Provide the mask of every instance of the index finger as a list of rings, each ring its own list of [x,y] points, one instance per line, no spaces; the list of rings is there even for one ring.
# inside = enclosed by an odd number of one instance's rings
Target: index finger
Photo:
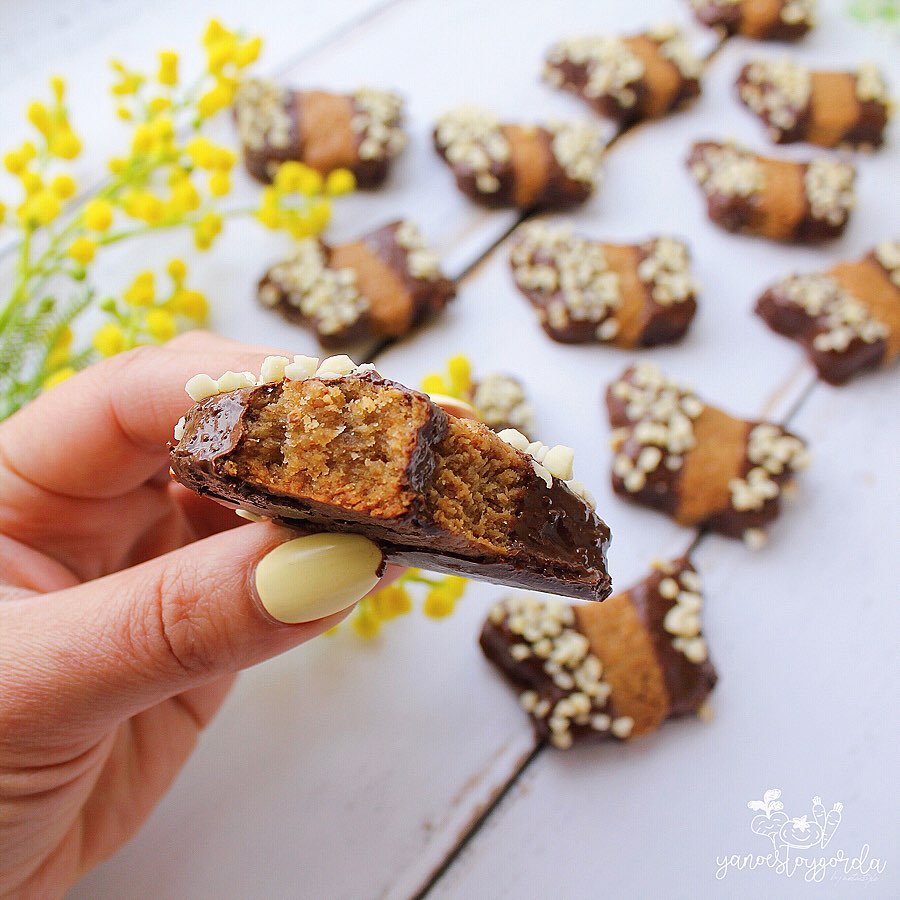
[[[192,403],[183,386],[189,378],[202,371],[215,378],[228,370],[258,372],[264,357],[282,351],[246,345],[204,332],[191,332],[163,346],[143,347],[100,362],[48,391],[0,425],[0,470],[53,493],[72,498],[106,498],[123,494],[145,482],[167,464],[167,442],[172,439],[174,425]]]

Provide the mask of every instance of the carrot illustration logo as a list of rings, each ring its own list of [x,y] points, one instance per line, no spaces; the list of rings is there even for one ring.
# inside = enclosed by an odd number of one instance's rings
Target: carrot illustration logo
[[[812,797],[811,812],[792,817],[785,812],[781,789],[772,788],[764,792],[762,800],[750,800],[746,807],[756,814],[750,822],[751,832],[771,840],[772,852],[765,854],[735,854],[717,857],[716,879],[722,880],[732,871],[751,871],[757,869],[768,869],[778,875],[790,878],[799,876],[808,882],[821,883],[830,872],[830,880],[875,881],[886,869],[886,861],[871,855],[869,845],[864,843],[857,854],[849,855],[842,849],[827,855],[821,852],[830,844],[841,823],[844,808],[842,802],[835,802],[827,811],[820,796]]]

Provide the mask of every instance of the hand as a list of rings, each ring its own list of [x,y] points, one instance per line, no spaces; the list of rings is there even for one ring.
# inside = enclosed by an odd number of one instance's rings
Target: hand
[[[98,364],[46,393],[0,426],[0,895],[43,898],[62,894],[81,874],[112,853],[138,829],[191,753],[201,731],[220,707],[238,670],[278,654],[327,630],[376,584],[382,556],[376,545],[357,535],[305,536],[265,523],[242,525],[232,511],[193,494],[169,479],[166,445],[174,424],[191,403],[182,386],[195,372],[258,370],[265,352],[196,332],[160,348],[143,348]]]

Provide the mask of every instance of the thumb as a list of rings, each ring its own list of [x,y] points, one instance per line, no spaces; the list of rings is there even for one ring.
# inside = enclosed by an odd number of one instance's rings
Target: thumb
[[[0,604],[0,735],[46,721],[49,730],[76,740],[187,689],[260,662],[323,632],[338,621],[336,614],[358,601],[376,585],[384,563],[378,546],[361,536],[345,534],[302,535],[262,522],[218,534],[134,567],[72,588]],[[46,747],[46,735],[34,734],[34,741]]]

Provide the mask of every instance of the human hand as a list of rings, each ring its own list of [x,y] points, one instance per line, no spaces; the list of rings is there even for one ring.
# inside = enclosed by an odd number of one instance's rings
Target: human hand
[[[377,583],[382,554],[374,544],[356,535],[301,536],[267,522],[242,526],[232,511],[195,495],[169,479],[166,445],[174,424],[191,403],[182,386],[197,371],[258,370],[266,352],[196,332],[160,348],[144,348],[107,360],[54,388],[0,425],[0,895],[43,898],[60,895],[83,873],[115,851],[138,829],[191,753],[201,731],[220,707],[237,671],[271,657],[326,631]]]

